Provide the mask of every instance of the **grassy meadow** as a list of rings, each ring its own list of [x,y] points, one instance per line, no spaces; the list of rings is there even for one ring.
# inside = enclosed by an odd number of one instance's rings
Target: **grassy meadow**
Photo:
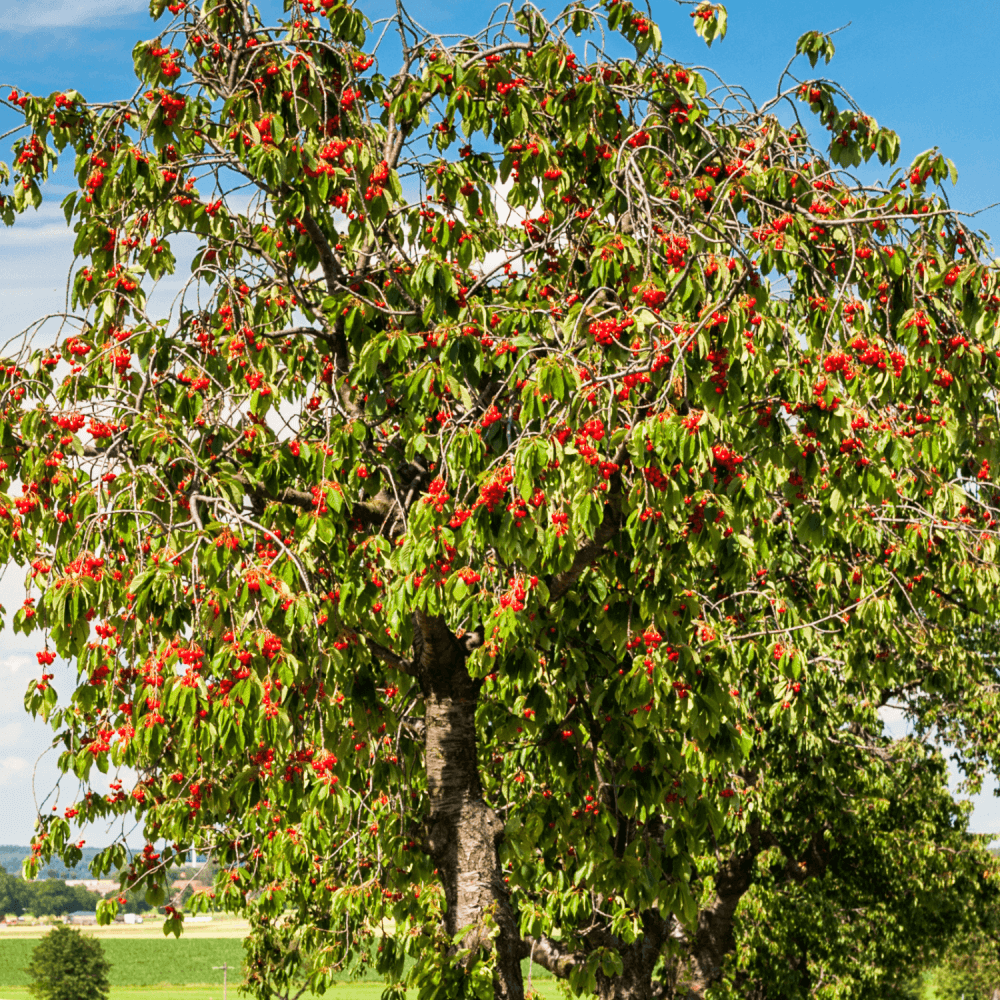
[[[242,938],[248,930],[244,921],[223,920],[191,925],[179,939],[163,937],[160,923],[154,920],[144,925],[113,925],[107,928],[85,927],[83,932],[99,938],[110,963],[111,1000],[223,1000],[223,964],[229,965],[227,999],[240,1000],[237,990],[242,979],[241,970],[243,959]],[[29,979],[24,971],[32,951],[48,927],[17,927],[0,930],[0,1000],[31,1000],[27,990]],[[371,973],[362,981],[337,984],[324,995],[324,1000],[379,1000],[384,986],[375,974]],[[533,985],[541,1000],[557,1000],[560,996],[555,980],[536,964],[531,969]],[[300,1000],[317,1000],[305,994]],[[524,967],[526,983],[528,970],[526,961]]]
[[[110,1000],[223,1000],[222,984],[215,986],[198,985],[178,986],[140,987],[118,986],[111,989]],[[339,984],[326,993],[322,1000],[379,1000],[383,988],[381,984],[371,983]],[[33,1000],[25,987],[0,987],[0,1000]],[[228,1000],[243,1000],[231,984],[228,991]],[[554,991],[549,994],[542,994],[545,1000],[557,1000],[557,995]],[[305,994],[300,1000],[318,1000]]]
[[[223,985],[223,971],[212,968],[227,963],[230,971],[229,982],[242,980],[240,972],[244,956],[242,942],[237,939],[166,939],[161,935],[159,940],[141,939],[102,939],[101,943],[111,967],[109,978],[112,987],[202,984]],[[39,939],[26,938],[19,940],[0,940],[0,988],[12,986],[29,986],[30,980],[24,970]]]

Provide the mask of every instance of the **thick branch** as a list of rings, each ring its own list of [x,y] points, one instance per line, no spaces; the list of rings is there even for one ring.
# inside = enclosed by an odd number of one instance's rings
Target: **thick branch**
[[[246,474],[241,472],[234,477],[242,485],[253,499],[264,503],[275,502],[295,506],[306,511],[317,510],[312,493],[292,488],[285,488],[273,495],[262,487],[251,483]],[[370,501],[354,503],[351,507],[351,515],[369,527],[382,526],[391,515],[392,503],[385,492],[381,492]]]
[[[307,210],[303,215],[302,222],[319,255],[321,267],[323,272],[328,294],[335,294],[340,284],[341,269],[326,237],[311,213]]]
[[[734,916],[740,901],[751,885],[755,860],[763,848],[758,823],[751,827],[751,847],[746,851],[732,854],[728,860],[720,865],[715,874],[715,894],[713,899],[699,914],[693,941],[688,939],[696,982],[695,995],[702,996],[705,989],[719,979],[725,958],[735,950]]]
[[[254,500],[265,502],[277,502],[298,507],[306,511],[315,510],[314,499],[311,493],[290,488],[283,489],[276,495],[272,495],[262,487],[252,484],[243,472],[235,476],[236,481],[240,483]]]
[[[545,937],[536,939],[530,936],[524,936],[522,944],[522,958],[529,958],[558,978],[568,978],[573,969],[584,961],[583,956],[565,949],[561,944]]]
[[[408,660],[397,655],[390,650],[366,636],[366,642],[369,649],[375,657],[384,663],[393,668],[409,674],[414,674],[413,664]]]
[[[579,549],[570,568],[554,577],[549,586],[550,599],[554,602],[562,598],[569,590],[586,568],[601,555],[607,544],[620,530],[622,519],[619,503],[620,497],[612,494],[608,499],[603,521],[595,533],[594,538]]]

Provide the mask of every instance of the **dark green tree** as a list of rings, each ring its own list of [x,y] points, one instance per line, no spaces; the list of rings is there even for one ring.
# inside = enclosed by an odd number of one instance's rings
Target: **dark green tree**
[[[18,913],[21,906],[18,880],[0,865],[0,918],[9,913]]]
[[[51,879],[34,882],[26,882],[23,888],[24,894],[23,908],[33,916],[52,915],[59,916],[85,907],[77,904],[77,898],[72,887],[67,886],[64,881]]]
[[[58,926],[42,939],[34,950],[27,971],[32,978],[30,993],[38,1000],[107,1000],[109,993],[108,973],[111,967],[97,938],[82,935],[80,931],[64,926]]]
[[[1000,996],[1000,949],[996,935],[981,930],[957,937],[942,959],[931,971],[924,985],[920,1000],[932,996],[937,1000],[998,1000]]]
[[[5,876],[11,883],[9,893],[12,905],[2,912],[20,912],[24,910],[36,917],[47,915],[59,916],[79,910],[95,910],[101,898],[99,894],[88,890],[82,886],[68,886],[64,880],[49,879],[26,881],[10,876]],[[3,880],[0,878],[0,903],[4,897]]]
[[[899,740],[847,733],[783,739],[786,754],[770,753],[757,781],[767,786],[767,816],[719,870],[703,866],[715,882],[710,899],[716,910],[735,910],[722,995],[743,1000],[799,1000],[845,996],[857,1000],[917,997],[924,969],[956,970],[949,980],[985,983],[997,968],[998,889],[991,873],[996,864],[986,846],[987,836],[967,833],[969,806],[956,801],[949,792],[947,763],[941,753],[912,738]],[[991,989],[966,989],[966,1000],[990,997]],[[936,988],[936,1000],[947,995]]]

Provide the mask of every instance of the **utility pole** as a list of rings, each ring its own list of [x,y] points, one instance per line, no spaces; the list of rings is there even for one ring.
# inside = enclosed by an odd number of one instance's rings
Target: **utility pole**
[[[227,977],[228,963],[224,963],[222,967],[213,967],[213,970],[223,969],[222,970],[224,973],[224,993],[223,1000],[227,1000]]]

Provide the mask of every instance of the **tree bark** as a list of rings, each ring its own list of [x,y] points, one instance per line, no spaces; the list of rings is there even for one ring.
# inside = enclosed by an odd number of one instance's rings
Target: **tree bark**
[[[602,972],[597,973],[597,994],[601,1000],[654,1000],[657,995],[652,979],[652,975],[666,938],[667,925],[655,911],[647,911],[642,914],[643,936],[631,944],[615,943],[623,964],[622,974],[609,977]]]
[[[734,855],[715,874],[715,895],[711,903],[699,913],[696,933],[690,947],[692,983],[689,995],[694,998],[702,998],[707,989],[721,977],[723,963],[727,955],[735,950],[734,915],[740,901],[750,887],[754,864],[760,850],[755,849]]]
[[[656,911],[646,911],[642,916],[643,936],[628,946],[605,931],[596,931],[588,935],[587,943],[594,947],[614,947],[622,959],[622,974],[609,976],[599,971],[596,976],[597,996],[602,1000],[659,1000],[663,995],[662,985],[653,983],[652,974],[668,935],[669,925]],[[532,960],[559,978],[568,978],[575,967],[586,962],[586,955],[566,948],[559,943],[546,938],[525,937],[522,954],[526,957],[530,953]]]
[[[530,958],[532,962],[544,968],[557,978],[568,978],[574,967],[584,960],[582,956],[566,949],[559,943],[547,938],[536,938],[529,936],[525,936],[521,958]]]
[[[425,748],[427,781],[431,807],[427,844],[446,893],[446,931],[453,936],[464,928],[471,928],[463,941],[467,948],[496,948],[495,997],[499,1000],[523,1000],[524,992],[519,958],[520,938],[499,862],[498,849],[505,826],[484,799],[478,769],[478,750],[475,720],[479,686],[469,675],[465,664],[466,650],[441,618],[415,613],[414,667],[425,694]],[[488,911],[500,931],[495,941],[491,943],[484,920]]]

